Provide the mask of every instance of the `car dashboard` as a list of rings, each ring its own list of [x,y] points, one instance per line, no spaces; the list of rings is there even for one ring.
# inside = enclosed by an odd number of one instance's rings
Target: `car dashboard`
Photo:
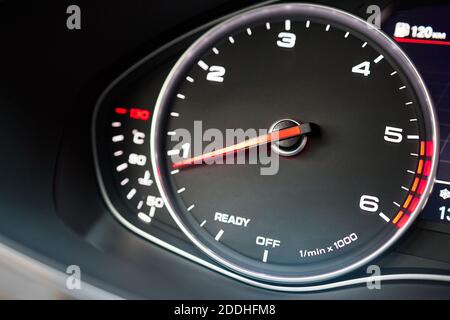
[[[62,0],[28,4],[25,12],[21,1],[0,0],[3,45],[0,101],[2,105],[0,235],[0,298],[164,299],[450,299],[450,36],[450,5],[431,1],[311,1],[307,3],[280,1],[78,1],[77,6]]]

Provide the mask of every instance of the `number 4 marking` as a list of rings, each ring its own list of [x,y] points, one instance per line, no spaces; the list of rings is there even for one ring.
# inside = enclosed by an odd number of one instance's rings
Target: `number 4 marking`
[[[355,73],[363,74],[364,76],[368,76],[370,73],[370,63],[369,61],[365,61],[357,65],[352,68],[352,72]]]

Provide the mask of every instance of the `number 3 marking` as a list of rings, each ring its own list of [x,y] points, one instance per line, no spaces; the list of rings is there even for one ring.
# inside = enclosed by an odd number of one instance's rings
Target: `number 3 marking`
[[[278,39],[277,44],[279,47],[288,48],[293,48],[295,45],[296,39],[296,35],[292,33],[288,32],[280,32],[278,36],[279,40]]]

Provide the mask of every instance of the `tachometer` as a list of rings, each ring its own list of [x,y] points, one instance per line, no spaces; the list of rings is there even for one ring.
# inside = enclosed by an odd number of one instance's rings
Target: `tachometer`
[[[398,46],[377,29],[355,16],[328,7],[300,4],[282,4],[252,10],[221,23],[196,41],[177,62],[167,79],[159,96],[152,124],[151,145],[154,176],[170,213],[184,233],[204,252],[219,263],[241,274],[262,280],[284,283],[302,283],[325,280],[352,270],[376,257],[397,240],[416,217],[425,203],[433,184],[436,168],[438,135],[434,110],[425,86],[413,65]]]

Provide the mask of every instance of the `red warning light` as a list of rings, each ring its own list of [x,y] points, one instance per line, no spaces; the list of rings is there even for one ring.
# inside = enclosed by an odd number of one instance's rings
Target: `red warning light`
[[[130,111],[130,118],[139,120],[143,120],[145,121],[149,119],[150,117],[150,111],[148,110],[136,108],[131,108]]]
[[[115,112],[118,114],[119,114],[123,115],[127,113],[127,109],[125,108],[117,107],[119,108],[115,108]]]

